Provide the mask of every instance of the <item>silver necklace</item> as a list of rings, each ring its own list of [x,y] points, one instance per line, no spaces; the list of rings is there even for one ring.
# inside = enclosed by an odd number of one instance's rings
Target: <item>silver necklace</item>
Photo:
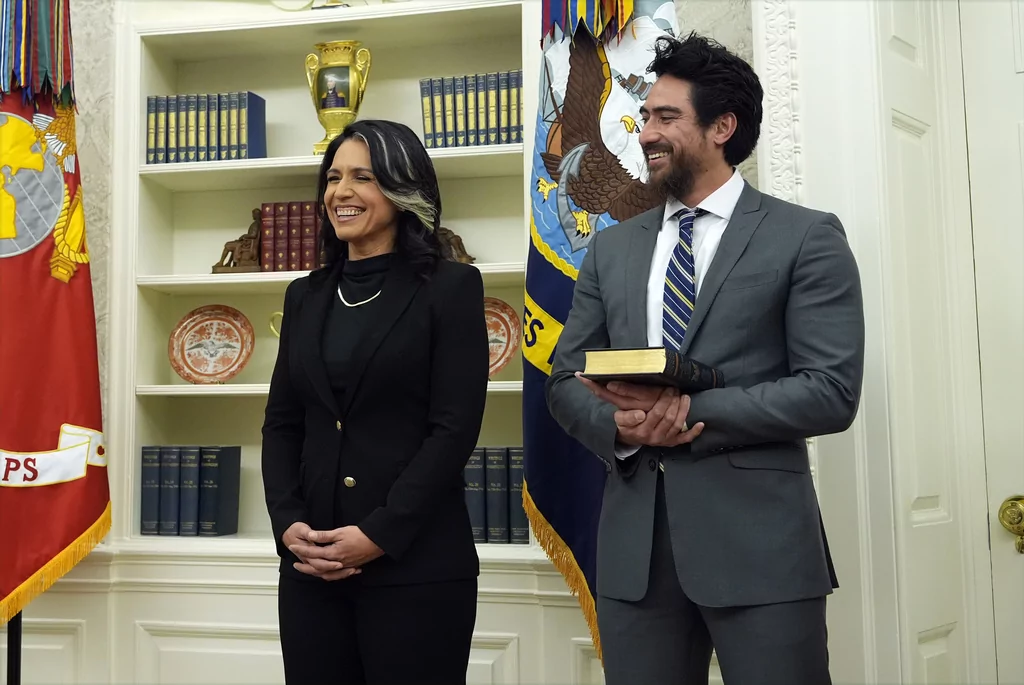
[[[341,290],[340,283],[337,288],[338,295],[342,303],[347,306],[351,308],[357,307],[367,303],[375,299],[381,294],[382,290],[378,290],[378,292],[370,297],[362,301],[354,303],[349,303],[344,297]]]

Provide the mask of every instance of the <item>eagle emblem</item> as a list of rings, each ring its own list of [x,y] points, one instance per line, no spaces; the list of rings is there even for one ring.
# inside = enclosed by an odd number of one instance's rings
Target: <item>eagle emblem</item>
[[[70,107],[57,105],[53,116],[41,113],[34,114],[32,123],[37,130],[37,137],[55,157],[59,165],[68,173],[74,173],[77,153],[74,110]]]
[[[596,232],[599,217],[605,213],[616,222],[624,221],[658,205],[664,199],[658,191],[624,167],[618,156],[608,148],[602,135],[601,118],[615,83],[635,99],[645,95],[648,86],[642,77],[635,75],[613,77],[604,47],[582,26],[572,37],[568,60],[569,67],[564,97],[560,107],[551,88],[550,76],[546,80],[553,117],[540,158],[550,180],[538,176],[536,189],[547,203],[551,190],[555,191],[558,222],[573,253],[585,249]],[[640,126],[633,116],[623,115],[619,120],[628,135],[639,135]]]

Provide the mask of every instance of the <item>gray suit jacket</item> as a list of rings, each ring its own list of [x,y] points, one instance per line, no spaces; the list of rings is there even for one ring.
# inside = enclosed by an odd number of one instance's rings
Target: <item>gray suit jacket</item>
[[[658,460],[665,462],[664,484],[675,561],[682,588],[695,603],[706,606],[736,606],[782,602],[827,595],[837,586],[809,470],[805,438],[843,431],[851,425],[859,404],[864,350],[863,306],[858,269],[837,217],[778,200],[746,185],[701,287],[682,351],[695,359],[723,370],[726,387],[693,394],[688,424],[704,421],[704,431],[692,444],[673,449],[643,448],[628,461],[616,460],[614,407],[595,398],[573,375],[583,368],[585,348],[646,347],[646,290],[657,235],[662,226],[663,206],[599,232],[591,242],[576,282],[572,308],[557,345],[546,393],[550,410],[558,424],[605,462],[608,473],[599,528],[596,583],[601,596],[636,601],[646,594],[650,558]]]

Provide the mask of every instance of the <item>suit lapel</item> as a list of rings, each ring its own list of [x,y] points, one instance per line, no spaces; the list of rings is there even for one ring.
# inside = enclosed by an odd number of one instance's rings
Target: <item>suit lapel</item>
[[[300,358],[307,375],[317,394],[336,416],[340,416],[334,394],[329,383],[321,352],[321,342],[323,326],[329,311],[340,274],[341,264],[340,261],[330,273],[307,291],[302,312],[302,320],[298,343],[300,347]]]
[[[347,413],[371,358],[409,305],[420,286],[421,281],[406,262],[396,256],[392,267],[387,274],[377,304],[377,312],[372,325],[368,327],[354,349],[351,362],[354,373],[352,379],[351,391],[346,393],[344,403],[341,409],[342,417]]]
[[[627,319],[629,334],[633,341],[628,344],[634,347],[648,347],[647,327],[647,290],[653,256],[664,213],[664,204],[659,206],[638,216],[639,229],[631,231],[626,272]]]
[[[718,248],[710,266],[704,277],[691,319],[688,326],[680,352],[686,354],[724,281],[744,251],[751,237],[766,214],[761,208],[761,193],[746,183],[730,221],[723,234]]]

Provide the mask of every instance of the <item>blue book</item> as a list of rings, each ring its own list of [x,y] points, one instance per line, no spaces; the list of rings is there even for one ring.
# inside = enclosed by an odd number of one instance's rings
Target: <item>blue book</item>
[[[266,125],[266,104],[264,98],[250,91],[238,93],[239,106],[238,158],[243,159],[252,159],[265,158],[267,154]]]
[[[160,446],[160,488],[159,511],[159,535],[179,535],[179,500],[180,478],[180,463],[181,451],[179,446]]]
[[[434,147],[435,142],[433,130],[433,112],[431,92],[431,82],[430,78],[423,78],[419,80],[422,115],[423,137],[424,146],[429,149]]]
[[[499,133],[498,140],[499,144],[508,144],[510,141],[510,101],[509,97],[510,77],[509,72],[504,71],[498,73],[498,109],[499,125],[498,129]]]
[[[202,446],[200,452],[199,536],[219,536],[236,534],[238,530],[238,519],[241,459],[241,446]]]
[[[477,447],[473,451],[464,470],[465,494],[466,505],[471,523],[473,538],[476,543],[487,543],[485,484],[485,448]]]
[[[190,94],[186,96],[187,108],[187,134],[186,153],[188,162],[194,162],[198,161],[197,152],[198,118],[198,98],[196,94]]]
[[[506,544],[510,542],[509,516],[509,473],[508,450],[503,447],[487,447],[485,453],[486,488],[485,492],[486,508],[487,543]]]
[[[166,98],[167,103],[166,130],[166,159],[168,163],[178,163],[178,100],[176,95],[171,95]]]
[[[465,77],[461,76],[453,77],[454,85],[455,136],[455,147],[465,147],[467,143],[466,132],[466,88]]]
[[[208,98],[206,94],[197,94],[197,141],[196,145],[197,161],[207,161],[208,157],[209,143],[208,133],[209,127],[208,102]]]
[[[521,93],[521,86],[522,70],[514,70],[509,72],[509,141],[512,143],[522,143]]]
[[[147,96],[147,122],[146,155],[146,163],[151,164],[155,162],[156,134],[156,96]]]
[[[477,93],[476,76],[472,74],[465,76],[466,90],[466,141],[468,146],[474,146],[478,144],[477,103]]]
[[[200,458],[200,448],[196,446],[181,446],[179,501],[179,535],[198,535]]]
[[[229,145],[229,93],[218,93],[218,118],[219,138],[218,142],[219,160],[226,160],[230,158]]]
[[[155,150],[155,163],[165,163],[168,161],[167,156],[167,132],[168,100],[167,96],[156,96],[156,127]]]
[[[239,158],[239,92],[232,91],[228,95],[228,106],[229,136],[228,140],[229,158],[234,159]]]
[[[444,133],[445,147],[456,147],[455,117],[454,86],[454,77],[443,77],[443,96],[444,118]]]
[[[160,512],[161,460],[161,451],[159,446],[142,446],[141,451],[141,480],[140,503],[140,530],[142,535],[157,535],[159,531]]]
[[[477,145],[488,145],[488,113],[487,74],[481,73],[475,75],[476,83],[477,117]]]
[[[487,141],[489,145],[494,145],[499,143],[499,122],[500,118],[499,105],[499,74],[496,72],[491,72],[486,75],[487,107]]]
[[[177,119],[178,123],[177,144],[177,159],[179,163],[183,163],[187,161],[187,116],[188,110],[187,95],[180,93],[177,97]]]
[[[433,129],[434,133],[434,148],[440,148],[445,147],[444,124],[443,78],[431,78],[431,93],[434,123]]]
[[[219,111],[219,97],[217,93],[207,95],[207,126],[208,130],[207,149],[207,160],[214,161],[220,159],[219,152],[219,143],[220,139],[219,130],[219,122],[220,118]]]

